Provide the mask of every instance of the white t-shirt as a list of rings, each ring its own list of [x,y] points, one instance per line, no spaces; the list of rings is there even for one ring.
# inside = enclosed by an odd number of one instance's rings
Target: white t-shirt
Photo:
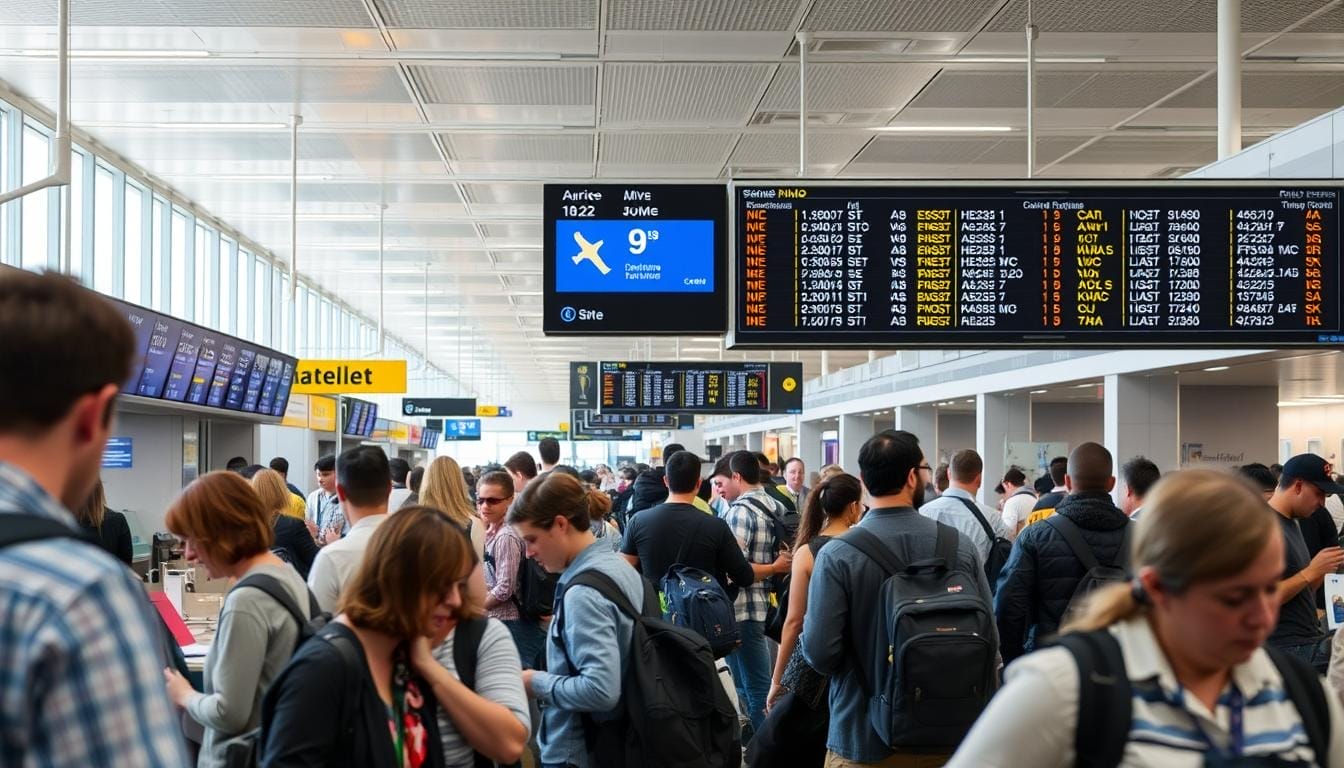
[[[308,584],[323,611],[334,613],[341,591],[360,563],[375,529],[388,516],[384,514],[364,517],[352,526],[346,536],[325,546],[319,550],[309,573]]]
[[[1029,493],[1015,493],[1004,502],[1001,515],[1006,531],[1005,537],[1011,540],[1015,539],[1019,522],[1025,522],[1030,515],[1033,507],[1037,501],[1037,497]]]

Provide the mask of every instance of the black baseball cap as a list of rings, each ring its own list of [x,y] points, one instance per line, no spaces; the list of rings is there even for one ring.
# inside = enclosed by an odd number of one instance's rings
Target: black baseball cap
[[[1289,459],[1283,466],[1282,476],[1294,480],[1300,480],[1314,484],[1325,494],[1339,494],[1344,493],[1344,487],[1334,481],[1332,465],[1329,461],[1319,456],[1307,453],[1297,455]]]

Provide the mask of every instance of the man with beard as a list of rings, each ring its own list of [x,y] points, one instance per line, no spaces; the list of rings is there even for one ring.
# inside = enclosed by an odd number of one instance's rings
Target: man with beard
[[[830,694],[831,714],[826,765],[942,765],[930,755],[900,755],[911,762],[889,762],[898,752],[885,743],[871,724],[872,681],[877,679],[876,659],[888,657],[888,649],[878,647],[878,627],[891,624],[890,606],[877,601],[888,573],[851,542],[852,532],[835,539],[818,553],[808,590],[806,625],[802,640],[804,658],[817,672],[832,676]],[[940,525],[915,511],[923,502],[927,464],[914,434],[888,429],[867,440],[859,452],[860,479],[873,505],[857,527],[873,534],[902,562],[912,563],[933,558]],[[988,613],[990,589],[973,540],[958,535],[954,570],[967,575],[968,583],[961,594],[982,600]],[[997,636],[985,638],[996,648]]]
[[[1001,574],[995,598],[995,611],[1001,640],[1001,652],[1005,663],[1042,646],[1056,634],[1069,603],[1089,568],[1076,556],[1067,536],[1077,536],[1100,564],[1127,568],[1127,553],[1122,551],[1129,517],[1113,503],[1110,493],[1115,484],[1112,455],[1105,447],[1091,442],[1080,445],[1068,457],[1064,484],[1068,494],[1058,505],[1054,514],[1040,523],[1026,527],[1019,535]]]

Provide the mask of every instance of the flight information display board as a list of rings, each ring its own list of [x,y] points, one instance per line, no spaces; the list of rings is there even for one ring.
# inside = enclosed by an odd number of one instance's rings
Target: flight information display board
[[[544,333],[549,334],[653,334],[720,333],[726,330],[726,267],[727,191],[725,185],[626,184],[580,184],[546,184],[544,192]]]
[[[576,421],[586,428],[607,427],[648,429],[694,429],[694,414],[658,413],[601,413],[589,410],[575,412],[577,416]]]
[[[1344,342],[1344,275],[1339,266],[1342,187],[1309,182],[1206,183],[1181,181],[1156,184],[1042,182],[970,184],[744,184],[735,187],[735,315],[731,346],[926,346],[942,348],[1000,346],[1319,346]]]
[[[802,363],[705,363],[632,361],[614,362],[571,362],[571,407],[607,413],[686,413],[730,414],[802,413]]]

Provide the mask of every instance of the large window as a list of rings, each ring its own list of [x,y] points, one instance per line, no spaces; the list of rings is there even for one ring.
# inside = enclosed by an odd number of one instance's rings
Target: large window
[[[194,288],[193,317],[196,322],[207,326],[211,325],[209,289],[218,277],[210,271],[211,255],[211,231],[198,222],[194,229],[194,239],[193,260],[194,268],[192,278]]]
[[[124,296],[126,300],[136,304],[142,304],[144,300],[143,289],[145,255],[143,245],[145,191],[133,184],[127,182],[125,189],[124,222],[125,245]]]
[[[101,166],[95,168],[94,201],[93,285],[94,289],[105,294],[112,295],[116,294],[113,271],[116,261],[114,243],[114,178],[112,172]]]
[[[151,229],[151,307],[157,310],[166,311],[168,307],[164,293],[167,277],[168,249],[166,243],[168,210],[166,202],[156,197],[153,201]]]
[[[226,333],[235,333],[235,325],[234,320],[236,305],[232,290],[236,274],[236,269],[233,261],[237,243],[222,235],[218,238],[219,270],[219,287],[218,306],[220,310],[219,317],[219,329]]]
[[[255,259],[255,280],[253,297],[254,313],[254,321],[251,338],[255,341],[261,343],[265,343],[269,340],[270,321],[270,271],[268,263],[258,255]]]
[[[169,305],[169,311],[174,317],[187,318],[187,292],[189,244],[187,232],[188,224],[186,216],[180,211],[173,209],[171,217],[170,261],[169,266],[171,285]]]
[[[81,152],[72,148],[70,184],[68,190],[70,204],[69,208],[70,224],[68,231],[70,239],[70,273],[76,275],[88,274],[85,257],[86,240],[85,235],[87,219],[85,211],[85,202],[87,186],[85,178],[86,164],[86,156]]]
[[[50,221],[48,216],[50,196],[47,189],[26,195],[21,201],[22,209],[21,241],[22,266],[27,269],[41,269],[51,266],[49,246]],[[33,126],[25,125],[22,134],[22,184],[35,182],[50,174],[50,139]]]
[[[249,288],[252,284],[251,271],[254,264],[253,253],[240,247],[236,261],[237,275],[236,285],[237,333],[242,338],[254,338],[253,319],[249,298],[252,294]]]

